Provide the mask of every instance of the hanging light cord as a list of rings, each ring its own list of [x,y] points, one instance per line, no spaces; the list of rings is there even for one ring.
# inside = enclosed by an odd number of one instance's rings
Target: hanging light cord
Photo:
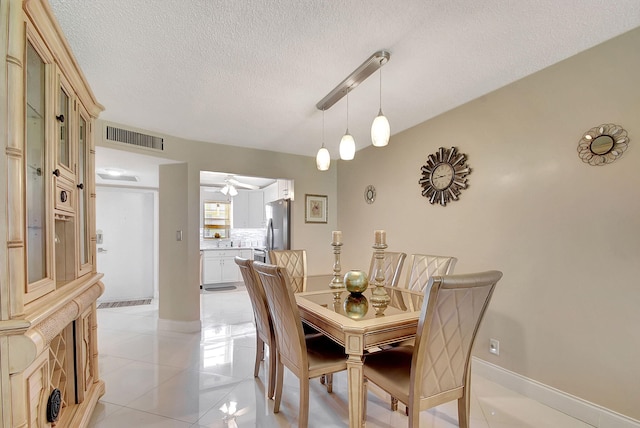
[[[346,100],[347,108],[347,132],[348,134],[349,118],[349,96],[350,88],[347,88]]]
[[[322,112],[322,148],[326,147],[325,146],[325,109],[323,109]]]
[[[379,83],[380,91],[379,89],[380,105],[380,111],[382,111],[381,108],[382,90],[382,68],[380,68],[380,77]]]

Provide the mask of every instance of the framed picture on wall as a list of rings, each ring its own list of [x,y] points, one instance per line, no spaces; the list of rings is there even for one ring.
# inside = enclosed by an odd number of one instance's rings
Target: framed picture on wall
[[[328,197],[325,195],[321,195],[305,194],[305,223],[327,223],[328,211]]]

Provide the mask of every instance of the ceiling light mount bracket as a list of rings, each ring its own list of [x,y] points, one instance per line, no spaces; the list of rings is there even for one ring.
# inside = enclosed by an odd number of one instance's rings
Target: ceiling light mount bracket
[[[316,104],[317,110],[327,110],[351,91],[372,74],[389,61],[391,54],[387,50],[382,50],[376,52],[372,55],[357,68],[321,100]]]

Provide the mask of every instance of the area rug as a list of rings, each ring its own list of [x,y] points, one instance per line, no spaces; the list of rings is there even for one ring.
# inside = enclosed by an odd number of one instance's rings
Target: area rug
[[[122,301],[108,302],[100,303],[97,307],[97,309],[111,308],[142,305],[150,304],[152,299],[140,299],[138,300],[132,300]]]
[[[205,290],[208,291],[226,291],[233,290],[237,289],[238,283],[230,282],[226,282],[228,283],[223,283],[205,284],[201,287]]]

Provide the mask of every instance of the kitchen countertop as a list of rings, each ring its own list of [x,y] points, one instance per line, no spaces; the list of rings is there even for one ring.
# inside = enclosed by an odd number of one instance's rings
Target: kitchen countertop
[[[209,245],[205,244],[201,244],[200,249],[202,251],[209,251],[228,250],[253,250],[253,247],[239,247],[233,246],[235,247],[227,246],[221,246],[219,247],[212,243],[212,244]]]

